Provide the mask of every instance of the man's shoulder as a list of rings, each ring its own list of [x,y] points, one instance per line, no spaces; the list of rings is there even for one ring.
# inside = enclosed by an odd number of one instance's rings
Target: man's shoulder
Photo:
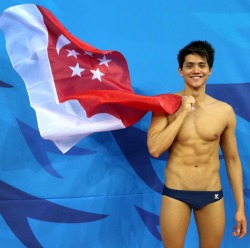
[[[177,92],[172,93],[172,94],[180,96],[183,96],[183,92],[181,91]]]
[[[232,106],[226,102],[220,100],[212,97],[211,96],[207,96],[207,106],[211,107],[213,108],[215,112],[221,116],[229,117],[233,117],[235,113],[234,114],[234,110]]]
[[[222,101],[211,96],[207,95],[207,100],[208,98],[207,103],[210,104],[214,104],[218,105],[215,107],[224,108],[226,111],[226,109],[228,110],[232,110],[232,106],[226,102]]]

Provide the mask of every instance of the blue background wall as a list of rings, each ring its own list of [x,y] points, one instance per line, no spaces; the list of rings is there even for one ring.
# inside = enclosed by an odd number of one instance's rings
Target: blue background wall
[[[3,32],[0,36],[0,101],[1,107],[0,124],[1,128],[0,147],[0,247],[11,248],[33,247],[58,248],[93,247],[118,248],[155,248],[162,247],[159,231],[159,213],[161,197],[160,192],[164,181],[163,174],[167,154],[158,159],[154,159],[149,156],[146,145],[146,134],[150,119],[150,113],[133,127],[123,130],[94,134],[84,140],[63,156],[52,142],[42,140],[39,134],[34,110],[30,107],[27,93],[23,81],[12,68],[6,52]],[[242,160],[244,177],[244,194],[248,221],[250,214],[250,171],[249,167],[250,155],[249,145],[250,135],[250,111],[249,107],[250,81],[250,5],[248,0],[230,0],[210,1],[172,1],[128,0],[124,1],[106,0],[60,0],[20,1],[9,0],[0,2],[0,11],[17,4],[30,3],[38,4],[51,10],[72,34],[98,48],[105,50],[117,50],[123,53],[129,64],[132,84],[136,93],[147,95],[173,92],[183,89],[182,79],[178,76],[176,55],[180,48],[195,39],[209,40],[217,50],[213,73],[209,80],[207,89],[209,94],[231,104],[234,108],[237,115],[237,136],[240,155]],[[241,240],[231,236],[235,207],[232,193],[226,174],[224,162],[221,158],[221,175],[225,197],[227,220],[222,248],[250,248],[250,234]],[[198,247],[198,238],[194,220],[192,217],[186,240],[186,247]]]

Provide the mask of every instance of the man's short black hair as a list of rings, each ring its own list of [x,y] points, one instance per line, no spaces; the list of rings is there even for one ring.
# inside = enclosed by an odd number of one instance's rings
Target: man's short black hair
[[[193,41],[180,50],[177,57],[178,61],[179,67],[182,68],[186,56],[190,54],[197,54],[205,58],[208,64],[210,69],[213,67],[214,58],[214,54],[215,50],[214,49],[210,43],[206,41],[196,40],[198,41]]]

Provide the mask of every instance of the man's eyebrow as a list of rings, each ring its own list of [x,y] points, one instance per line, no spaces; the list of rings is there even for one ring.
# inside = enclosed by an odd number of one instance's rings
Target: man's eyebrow
[[[199,64],[206,64],[208,62],[200,61],[202,62],[197,62],[198,65]],[[187,64],[195,64],[196,62],[194,62],[186,61]]]

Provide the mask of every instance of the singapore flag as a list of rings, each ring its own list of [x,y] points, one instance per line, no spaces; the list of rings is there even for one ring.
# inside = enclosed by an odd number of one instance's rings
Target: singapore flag
[[[12,7],[5,10],[0,17],[0,28],[5,33],[6,47],[13,67],[19,74],[25,83],[29,97],[30,103],[36,112],[39,131],[42,137],[53,141],[64,154],[80,140],[94,132],[109,131],[128,127],[140,120],[148,111],[152,111],[170,114],[174,112],[180,107],[181,97],[176,95],[168,94],[153,96],[146,96],[135,94],[131,86],[128,65],[122,54],[116,51],[106,51],[97,49],[73,36],[58,20],[52,13],[43,7],[32,4],[25,4]]]

